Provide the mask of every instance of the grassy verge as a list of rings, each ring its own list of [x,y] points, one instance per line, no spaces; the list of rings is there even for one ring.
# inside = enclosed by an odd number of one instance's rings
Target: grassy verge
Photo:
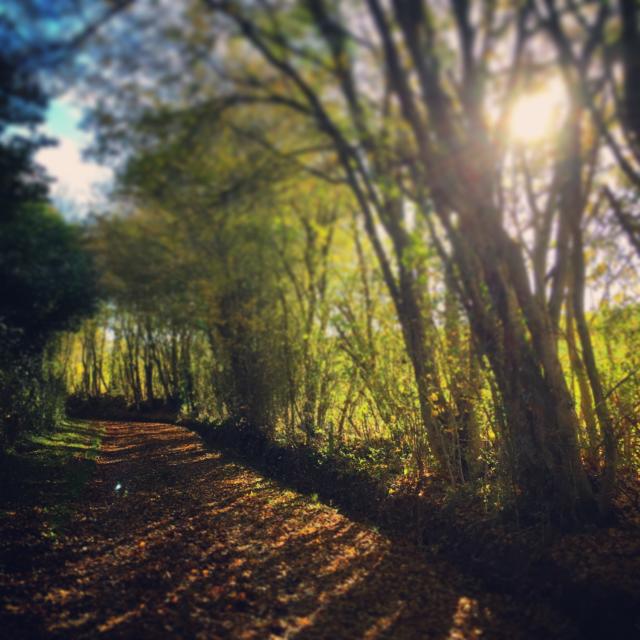
[[[89,480],[95,468],[95,461],[101,445],[103,430],[98,424],[79,421],[64,420],[55,431],[28,435],[12,450],[2,454],[0,464],[0,519],[11,519],[29,509],[42,520],[42,536],[54,539],[63,534],[68,521],[72,506],[79,498],[83,489]]]

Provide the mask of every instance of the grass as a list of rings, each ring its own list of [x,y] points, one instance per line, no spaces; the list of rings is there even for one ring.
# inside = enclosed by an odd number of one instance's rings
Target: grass
[[[10,517],[17,512],[27,509],[35,509],[43,515],[43,536],[54,539],[64,533],[74,503],[78,501],[95,468],[95,461],[100,448],[103,432],[102,428],[94,423],[79,421],[64,420],[55,431],[26,435],[15,449],[2,454],[0,466],[0,518]]]

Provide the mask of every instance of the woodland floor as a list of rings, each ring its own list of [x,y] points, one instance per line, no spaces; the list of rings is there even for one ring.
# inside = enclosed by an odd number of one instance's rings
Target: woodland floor
[[[14,491],[0,506],[0,636],[13,639],[24,638],[355,638],[577,638],[569,622],[552,609],[484,591],[475,580],[424,549],[390,540],[372,528],[353,521],[309,497],[291,491],[216,452],[206,450],[197,436],[182,428],[161,424],[81,423],[85,436],[102,438],[99,454],[80,490],[69,493],[63,510],[51,508],[56,495],[55,478],[44,478],[37,490]]]

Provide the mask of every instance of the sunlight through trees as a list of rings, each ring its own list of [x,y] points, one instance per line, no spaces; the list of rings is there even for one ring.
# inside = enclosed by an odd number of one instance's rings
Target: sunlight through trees
[[[65,335],[58,357],[69,391],[84,399],[113,395],[136,407],[166,406],[188,418],[252,424],[268,438],[326,451],[366,449],[406,474],[433,474],[456,491],[465,486],[488,506],[566,523],[606,518],[613,508],[617,486],[638,464],[637,406],[638,132],[638,95],[631,77],[637,69],[638,9],[635,3],[533,1],[520,3],[282,0],[261,3],[210,0],[158,4],[140,0],[101,4],[68,22],[71,38],[44,28],[55,18],[33,2],[33,31],[67,62],[61,69],[91,98],[96,157],[113,162],[120,175],[109,205],[87,224],[105,295],[99,312],[77,333]],[[70,20],[62,7],[57,20]]]

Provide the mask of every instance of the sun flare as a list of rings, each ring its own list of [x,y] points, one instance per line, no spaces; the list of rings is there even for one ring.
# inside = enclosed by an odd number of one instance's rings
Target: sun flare
[[[552,136],[558,128],[566,109],[567,99],[565,88],[558,79],[549,83],[533,92],[521,95],[514,104],[509,119],[509,133],[512,140],[519,143],[530,144],[539,142]]]

